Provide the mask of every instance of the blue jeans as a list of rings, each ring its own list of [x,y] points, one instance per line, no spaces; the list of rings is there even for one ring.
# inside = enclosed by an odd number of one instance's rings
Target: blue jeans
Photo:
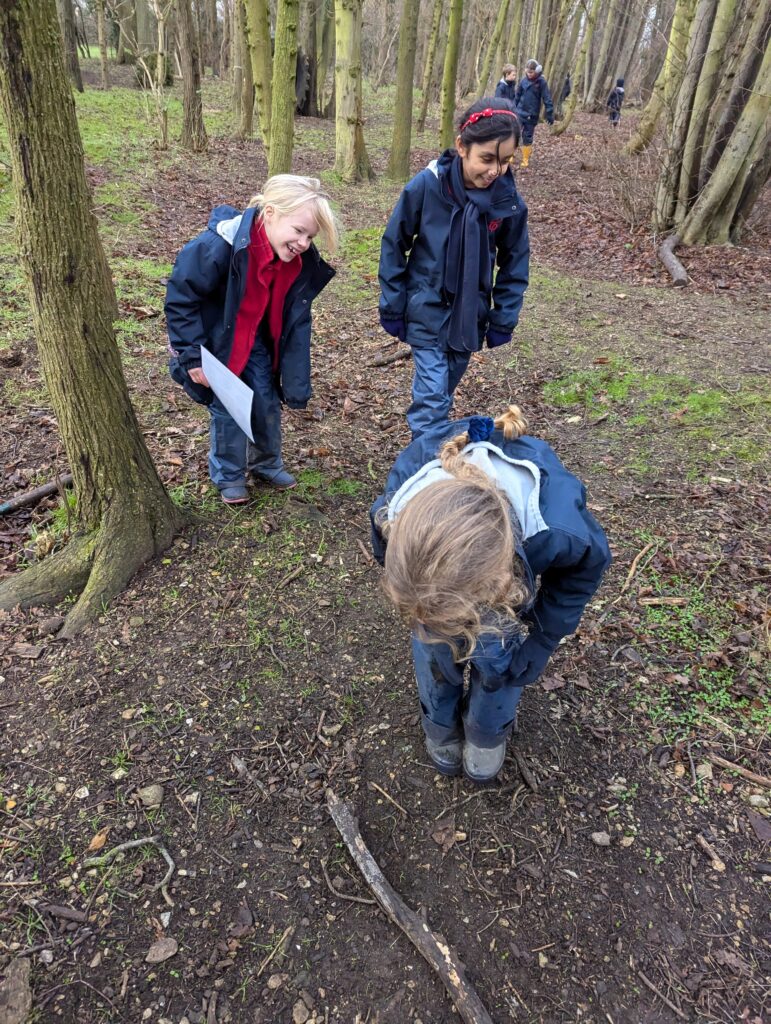
[[[209,470],[212,481],[218,489],[245,484],[247,468],[257,475],[269,480],[283,467],[281,452],[281,403],[274,384],[272,366],[272,355],[257,337],[246,366],[239,377],[254,391],[251,421],[254,445],[250,441],[217,398],[211,404]]]
[[[429,644],[419,640],[413,633],[412,642],[414,663],[422,713],[422,726],[427,737],[440,744],[464,738],[480,748],[491,748],[499,745],[508,735],[514,723],[522,689],[498,680],[494,688],[483,685],[482,675],[471,661],[468,692],[464,695],[464,663],[456,664],[451,648],[445,644]],[[517,646],[523,641],[517,636],[511,642]]]
[[[448,422],[452,407],[453,394],[468,365],[471,353],[451,350],[444,351],[437,348],[424,348],[412,347],[414,374],[412,389],[413,400],[407,412],[407,420],[414,439],[428,430]]]

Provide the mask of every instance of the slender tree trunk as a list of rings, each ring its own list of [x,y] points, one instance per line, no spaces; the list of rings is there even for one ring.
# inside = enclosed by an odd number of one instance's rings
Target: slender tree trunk
[[[404,0],[401,15],[399,47],[397,61],[397,78],[395,102],[395,110],[400,113],[394,120],[392,144],[386,172],[386,176],[394,180],[406,180],[409,175],[409,162],[411,143],[413,88],[416,44],[420,5],[419,0]]]
[[[295,80],[297,65],[297,34],[299,7],[299,0],[278,0],[273,75],[271,121],[271,143],[268,162],[270,175],[290,172],[293,148],[294,116],[296,103]]]
[[[78,56],[72,0],[58,0],[56,5],[67,69],[72,85],[80,92],[84,91]]]
[[[246,137],[243,133],[241,122],[242,115],[244,58],[248,51],[245,36],[245,14],[241,17],[241,12],[243,8],[242,0],[234,0],[232,15],[233,20],[232,39],[232,82],[233,86],[232,105],[234,120],[239,126],[236,132],[236,137],[242,139]]]
[[[181,137],[181,143],[184,148],[194,152],[202,152],[207,148],[208,140],[203,120],[201,88],[195,28],[190,4],[190,0],[175,0],[175,8],[177,19],[177,30],[183,85],[183,121]]]
[[[230,58],[231,36],[230,32],[231,20],[230,0],[222,0],[223,6],[223,15],[221,39],[219,50],[219,64],[220,74],[223,78],[228,74],[230,66]]]
[[[459,48],[463,15],[463,0],[451,0],[448,30],[448,39],[444,62],[441,101],[441,113],[440,144],[442,148],[451,147],[455,136],[454,124],[455,104],[455,94],[458,64]]]
[[[137,49],[140,54],[145,55],[153,51],[157,37],[156,29],[149,5],[150,0],[134,0],[137,31]]]
[[[508,12],[509,0],[500,0],[500,4],[492,35],[488,44],[476,88],[476,92],[478,99],[487,94],[493,61],[497,53],[505,25]]]
[[[253,133],[254,96],[255,94],[252,67],[249,53],[248,30],[244,0],[236,0],[236,9],[238,30],[241,38],[241,57],[242,65],[240,127],[239,131],[242,138],[250,138]]]
[[[595,25],[600,8],[600,0],[587,0],[588,8],[584,36],[575,71],[573,89],[566,105],[562,121],[558,122],[552,129],[553,135],[560,135],[565,131],[572,121],[578,101],[578,84],[582,79],[591,48]]]
[[[576,57],[576,51],[582,19],[583,7],[579,4],[574,11],[572,21],[569,26],[569,31],[566,43],[561,49],[556,73],[551,84],[555,111],[561,119],[563,112],[562,90],[568,74],[572,68]]]
[[[543,65],[553,90],[557,88],[557,82],[553,75],[556,70],[557,58],[561,48],[571,9],[573,5],[573,0],[561,0],[557,8],[554,29],[550,36],[550,42]]]
[[[269,6],[268,0],[245,0],[245,6],[248,30],[249,46],[253,75],[255,99],[260,131],[268,157],[270,152],[272,95],[272,63]]]
[[[205,9],[206,21],[206,56],[211,67],[213,77],[219,77],[220,72],[218,31],[217,0],[207,0]]]
[[[110,88],[107,46],[107,38],[105,18],[105,0],[95,0],[95,14],[97,29],[97,34],[100,57],[100,69],[102,89],[106,91]]]
[[[434,0],[431,29],[424,64],[421,95],[421,104],[416,127],[417,132],[424,131],[431,89],[436,54],[437,50],[442,11],[443,0]]]
[[[116,0],[115,7],[115,15],[117,19],[119,28],[119,44],[116,59],[118,64],[132,63],[136,56],[137,36],[136,10],[132,0]]]
[[[335,74],[336,104],[336,155],[335,170],[345,182],[354,183],[374,178],[365,145],[363,131],[361,50],[362,0],[335,0],[336,59]]]
[[[72,591],[81,595],[69,612],[60,635],[71,636],[102,612],[105,604],[124,588],[139,566],[169,546],[182,519],[164,491],[148,453],[128,395],[112,324],[118,311],[111,276],[94,219],[73,102],[58,47],[54,0],[18,0],[0,5],[0,94],[11,156],[20,257],[27,281],[40,361],[74,479],[79,531],[65,550],[0,584],[0,608],[56,602]]]
[[[335,17],[334,0],[319,0],[319,6],[317,10],[317,64],[318,68],[317,83],[317,106],[320,117],[327,118],[335,117],[336,103],[335,76],[334,69],[336,44],[335,33]],[[331,76],[331,87],[327,89],[327,81]]]
[[[519,72],[521,72],[522,54],[522,31],[523,13],[525,5],[525,0],[513,0],[515,7],[509,37],[507,43],[507,60],[515,64]]]
[[[600,93],[604,88],[610,48],[612,39],[618,23],[620,7],[619,0],[610,0],[599,53],[594,69],[588,93],[584,100],[584,110],[595,111],[604,105],[604,95],[600,101]]]

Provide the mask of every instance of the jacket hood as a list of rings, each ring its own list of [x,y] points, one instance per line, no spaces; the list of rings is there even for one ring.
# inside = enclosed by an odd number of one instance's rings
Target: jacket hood
[[[465,457],[497,483],[507,496],[519,520],[523,541],[548,528],[539,508],[540,494],[540,471],[532,461],[509,457],[497,446],[488,441],[468,444],[464,450]],[[452,478],[442,467],[440,459],[434,459],[424,465],[403,483],[390,501],[388,507],[388,520],[392,521],[411,499],[429,484]]]
[[[217,231],[220,224],[233,219],[240,221],[241,213],[238,209],[230,205],[219,205],[213,209],[210,215],[207,227],[211,230]]]

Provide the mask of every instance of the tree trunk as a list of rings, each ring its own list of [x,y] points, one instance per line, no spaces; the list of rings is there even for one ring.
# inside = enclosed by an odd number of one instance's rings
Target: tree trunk
[[[183,121],[181,137],[181,143],[184,148],[193,152],[204,152],[209,142],[203,120],[201,88],[196,36],[190,0],[175,0],[175,8],[177,19],[177,34],[183,84]]]
[[[81,595],[68,613],[60,635],[70,637],[103,611],[104,605],[120,592],[142,564],[169,546],[182,520],[159,480],[147,450],[128,395],[112,324],[118,310],[110,272],[100,240],[84,169],[83,154],[74,107],[58,46],[54,0],[20,0],[0,5],[0,92],[11,156],[21,263],[27,279],[38,350],[51,402],[75,481],[78,532],[65,550],[0,584],[0,608],[56,602],[74,590]]]
[[[591,48],[595,25],[600,7],[600,0],[587,0],[587,15],[584,36],[575,71],[573,89],[567,103],[562,121],[558,122],[552,129],[552,135],[561,135],[567,128],[571,122],[575,112],[578,101],[578,84],[583,76]]]
[[[409,175],[409,163],[411,144],[413,89],[416,44],[420,5],[419,0],[404,0],[400,25],[400,34],[397,64],[397,82],[394,109],[400,114],[394,120],[392,143],[386,172],[386,176],[394,180],[405,181]]]
[[[752,177],[758,163],[765,164],[768,158],[767,122],[771,111],[771,43],[767,43],[759,72],[744,108],[716,167],[681,226],[682,241],[685,245],[726,243],[731,239],[732,228],[737,233],[737,214],[741,205],[741,217],[744,222],[750,211],[746,203],[747,187],[756,188]]]
[[[134,0],[137,30],[137,45],[138,53],[145,55],[153,51],[157,37],[154,22],[149,5],[149,0]]]
[[[691,26],[685,58],[685,68],[678,91],[673,98],[673,108],[664,159],[657,184],[653,218],[654,228],[658,233],[663,233],[672,226],[683,151],[687,137],[693,100],[704,61],[717,0],[699,0]]]
[[[521,54],[522,25],[525,0],[514,0],[515,7],[509,37],[507,43],[507,60],[515,64],[519,72],[521,72],[522,55]]]
[[[242,138],[250,138],[253,133],[253,120],[255,93],[251,61],[249,54],[248,32],[244,0],[236,0],[236,9],[238,21],[238,27],[241,38],[242,66],[240,134]]]
[[[441,99],[440,145],[443,149],[452,146],[455,135],[454,119],[455,109],[455,92],[458,66],[459,46],[463,16],[463,0],[450,0],[450,9],[447,47],[445,53]]]
[[[362,107],[361,33],[362,21],[362,0],[335,0],[336,59],[335,72],[336,107],[336,153],[335,170],[345,182],[355,183],[374,178],[364,141]]]
[[[422,84],[421,104],[416,127],[417,132],[424,131],[430,94],[435,60],[437,49],[442,12],[443,0],[434,0],[431,30],[424,65]]]
[[[509,0],[501,0],[494,28],[484,58],[476,89],[476,93],[478,98],[488,94],[488,90],[493,60],[496,56],[505,25],[508,12]]]
[[[293,147],[294,117],[296,103],[295,84],[297,65],[297,33],[299,9],[299,0],[278,0],[277,13],[272,92],[271,127],[271,144],[268,162],[270,175],[290,172]]]
[[[107,46],[107,38],[105,18],[105,0],[95,0],[95,13],[97,29],[97,34],[100,57],[100,69],[102,89],[106,91],[110,88]]]
[[[233,20],[232,41],[232,82],[233,86],[232,107],[235,122],[239,125],[236,131],[236,138],[242,139],[246,137],[242,131],[241,119],[242,115],[244,58],[246,53],[248,53],[244,27],[245,23],[245,14],[241,17],[242,5],[242,0],[234,0],[232,15]]]
[[[699,166],[703,155],[706,125],[720,76],[720,70],[735,14],[736,0],[718,0],[706,53],[704,58],[698,83],[693,98],[688,133],[683,151],[674,220],[676,225],[682,222],[698,191]]]
[[[573,0],[561,0],[557,8],[554,29],[550,37],[550,44],[543,65],[553,90],[557,89],[557,82],[553,75],[557,68],[557,58],[561,48],[571,9],[573,4]],[[559,98],[555,96],[555,100]]]
[[[223,4],[223,15],[221,39],[219,50],[219,64],[220,74],[223,78],[229,73],[230,65],[231,32],[230,31],[232,19],[230,7],[230,0],[222,0]]]
[[[84,91],[78,56],[72,0],[56,0],[56,6],[63,44],[63,49],[67,69],[71,83],[80,92]]]
[[[328,118],[335,116],[336,104],[335,77],[334,69],[336,44],[335,39],[335,19],[334,0],[319,0],[317,11],[317,108],[321,117]],[[331,76],[331,87],[327,89],[327,81]]]
[[[116,59],[118,64],[132,63],[136,56],[137,35],[136,10],[132,0],[116,0],[115,7],[115,15],[117,19],[119,28],[119,44]]]
[[[207,0],[205,11],[206,15],[206,56],[211,67],[213,77],[219,77],[220,72],[219,55],[218,27],[217,8],[217,0]]]
[[[272,63],[269,6],[268,0],[245,0],[250,55],[252,67],[256,106],[260,131],[267,156],[270,152],[272,96]]]
[[[567,42],[561,49],[556,73],[551,83],[555,112],[560,119],[563,115],[562,91],[568,74],[573,66],[576,55],[576,50],[582,19],[583,7],[579,4],[574,11],[572,21],[569,26]]]
[[[591,111],[596,111],[604,107],[605,96],[600,97],[600,93],[604,90],[611,42],[617,27],[620,9],[619,0],[610,0],[610,5],[608,9],[599,52],[590,84],[588,93],[584,99],[584,109]]]

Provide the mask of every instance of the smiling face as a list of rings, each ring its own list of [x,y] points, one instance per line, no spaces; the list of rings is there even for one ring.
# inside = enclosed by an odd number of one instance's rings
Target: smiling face
[[[464,184],[468,188],[482,189],[490,187],[497,178],[505,172],[516,150],[514,136],[477,143],[471,143],[468,147],[463,145],[459,135],[456,139],[456,148],[461,158]]]
[[[274,207],[267,205],[264,210],[263,219],[266,234],[273,250],[282,262],[289,262],[307,250],[319,230],[312,208],[309,204],[305,203],[289,214],[281,214]]]

